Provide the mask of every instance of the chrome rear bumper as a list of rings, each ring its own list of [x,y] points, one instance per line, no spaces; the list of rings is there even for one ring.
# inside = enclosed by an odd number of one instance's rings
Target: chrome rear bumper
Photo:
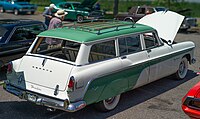
[[[85,107],[86,106],[86,102],[84,101],[80,101],[72,103],[68,103],[70,102],[67,100],[61,100],[52,98],[38,94],[21,89],[16,87],[9,84],[5,84],[4,87],[4,88],[6,91],[15,95],[22,99],[24,99],[31,102],[36,103],[34,104],[50,107],[56,109],[64,110],[65,111],[70,112],[74,112],[79,110]]]

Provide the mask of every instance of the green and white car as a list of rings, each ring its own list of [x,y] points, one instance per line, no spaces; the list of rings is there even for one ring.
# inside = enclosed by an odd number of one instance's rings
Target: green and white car
[[[96,0],[82,0],[82,2],[67,1],[67,2],[64,0],[51,0],[51,2],[55,4],[55,9],[57,10],[61,9],[69,13],[65,16],[65,20],[74,20],[80,22],[84,21],[82,20],[95,19],[100,19],[104,17],[104,12],[100,10],[96,10],[93,8],[95,3],[98,1]]]
[[[170,75],[173,74],[179,79],[184,79],[188,70],[188,64],[195,63],[194,54],[195,43],[189,41],[185,42],[175,43],[173,41],[184,17],[175,13],[169,11],[164,13],[159,12],[146,16],[135,24],[129,22],[119,21],[96,21],[84,23],[77,23],[70,26],[45,31],[39,34],[25,55],[20,59],[10,62],[7,66],[7,81],[5,81],[4,89],[9,92],[21,98],[39,105],[48,106],[46,107],[73,112],[82,109],[87,105],[94,104],[102,111],[109,111],[114,109],[117,105],[120,99],[120,95],[125,92],[136,88]],[[168,25],[163,25],[163,22]]]

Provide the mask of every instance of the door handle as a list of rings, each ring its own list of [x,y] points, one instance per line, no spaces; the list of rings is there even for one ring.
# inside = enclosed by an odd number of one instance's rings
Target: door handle
[[[128,57],[126,56],[122,56],[121,59],[126,59]]]

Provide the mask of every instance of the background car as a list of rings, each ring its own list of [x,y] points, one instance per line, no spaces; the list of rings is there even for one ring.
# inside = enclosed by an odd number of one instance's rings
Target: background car
[[[118,20],[121,20],[135,22],[137,21],[146,15],[149,14],[156,12],[155,8],[148,6],[134,6],[136,7],[132,7],[128,10],[128,14],[119,14],[114,17]]]
[[[62,0],[51,0],[51,2],[55,4],[56,8],[54,9],[62,9],[66,11],[67,13],[68,11],[68,15],[65,16],[65,20],[75,20],[79,22],[83,21],[85,19],[97,19],[102,18],[104,17],[104,13],[103,12],[99,10],[95,10],[93,7],[93,5],[98,1],[96,0],[85,0],[82,2],[66,2]]]
[[[36,36],[38,34],[46,29],[46,26],[42,23],[44,22],[29,20],[19,20],[3,19],[5,20],[0,20],[0,67],[4,64],[17,58],[21,57],[27,50],[32,43]]]
[[[19,15],[18,14],[23,12],[27,13],[25,12],[31,12],[29,13],[34,14],[37,9],[37,5],[31,4],[28,2],[25,1],[27,0],[0,0],[0,11],[1,13],[6,11],[7,12],[9,11],[14,12],[15,15]]]
[[[199,119],[200,117],[200,82],[198,82],[195,86],[191,88],[187,94],[183,97],[182,102],[183,102],[182,105],[182,110],[190,117],[194,119]]]

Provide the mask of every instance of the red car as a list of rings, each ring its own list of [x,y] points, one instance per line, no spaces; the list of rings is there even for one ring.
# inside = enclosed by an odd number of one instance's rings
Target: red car
[[[182,102],[183,102],[182,105],[182,109],[187,115],[193,119],[200,119],[200,82],[198,82],[195,86],[191,88],[187,94],[183,97]]]

